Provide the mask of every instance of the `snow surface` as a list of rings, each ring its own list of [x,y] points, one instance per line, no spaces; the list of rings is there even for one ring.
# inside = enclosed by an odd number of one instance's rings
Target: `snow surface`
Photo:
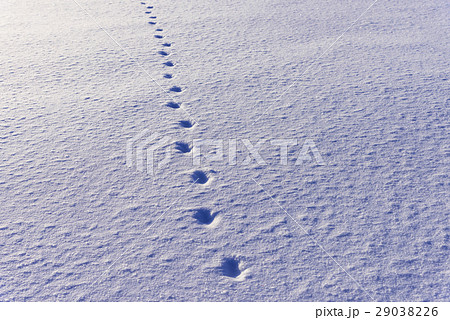
[[[368,10],[372,0],[245,0],[158,0],[141,2],[133,0],[45,0],[27,1],[1,0],[0,7],[0,205],[0,301],[444,301],[450,299],[449,272],[449,203],[449,2],[445,0],[378,1]],[[162,147],[178,146],[181,151],[175,153],[152,175],[126,165],[126,142],[146,129],[169,139]],[[199,166],[193,165],[192,139],[237,139],[238,145],[237,165],[204,159]],[[298,139],[299,143],[289,149],[288,165],[279,165],[280,148],[265,142],[259,151],[268,165],[242,164],[247,155],[241,139],[255,143],[261,139]],[[300,166],[293,165],[305,139],[313,140],[326,165],[319,165],[313,158]]]

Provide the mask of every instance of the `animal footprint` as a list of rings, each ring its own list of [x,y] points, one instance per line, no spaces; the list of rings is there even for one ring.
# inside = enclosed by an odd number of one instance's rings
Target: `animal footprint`
[[[153,9],[155,7],[151,6],[147,6],[147,9]],[[145,4],[144,2],[143,4]]]
[[[166,106],[171,108],[176,109],[180,108],[180,105],[178,103],[172,102],[168,102],[166,105]]]
[[[181,120],[183,121],[179,121],[180,126],[184,127],[185,128],[190,128],[194,125],[193,124],[191,121],[185,120]]]
[[[206,173],[200,170],[197,170],[192,173],[191,177],[193,181],[194,182],[199,184],[203,184],[207,183],[209,179]]]
[[[181,88],[177,86],[172,86],[174,87],[170,88],[170,91],[179,93],[180,92],[183,90]]]
[[[145,14],[151,14],[151,11],[146,11]]]
[[[159,32],[163,31],[163,29],[159,28],[155,30]]]
[[[161,35],[154,35],[154,37],[158,39],[162,39],[164,37]]]
[[[172,45],[169,43],[163,43],[165,44],[161,44],[166,47],[170,47]]]
[[[241,274],[241,271],[239,266],[239,262],[237,259],[233,258],[227,258],[223,260],[223,261],[220,268],[223,275],[227,277],[236,278]]]
[[[164,78],[171,79],[173,77],[172,74],[166,74],[168,73],[164,74]]]
[[[175,148],[176,149],[181,152],[183,153],[187,153],[191,151],[191,148],[188,143],[182,142],[176,142],[175,145],[176,145]]]
[[[158,55],[159,54],[163,56],[168,56],[168,53],[164,51],[158,51]]]
[[[166,62],[163,64],[169,67],[173,67],[175,65],[170,61]]]
[[[157,24],[155,23],[157,22],[149,21],[148,24],[153,25]]]
[[[158,17],[154,16],[151,16],[148,18],[152,19],[156,19]],[[147,12],[150,13],[152,12]]]
[[[211,210],[205,208],[202,208],[194,210],[195,212],[193,215],[193,216],[197,221],[198,223],[206,225],[210,225],[213,222],[216,215],[216,213],[211,214]]]

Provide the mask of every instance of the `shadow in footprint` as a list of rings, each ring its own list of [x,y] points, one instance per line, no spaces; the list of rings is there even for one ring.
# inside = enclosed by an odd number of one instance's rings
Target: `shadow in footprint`
[[[161,35],[154,35],[155,38],[161,39],[164,37]]]
[[[183,121],[179,121],[180,126],[186,128],[190,128],[194,125],[193,124],[191,121],[185,120],[181,120]]]
[[[145,14],[151,14],[153,12],[149,11],[146,11]]]
[[[163,63],[165,65],[169,67],[173,67],[175,65],[170,61]]]
[[[169,54],[167,52],[163,51],[158,51],[158,55],[159,54],[162,56],[168,56]]]
[[[161,44],[166,47],[170,47],[172,45],[169,43],[163,43],[165,44]]]
[[[170,91],[175,92],[180,92],[183,90],[181,88],[177,86],[173,86],[171,89],[170,87]]]
[[[197,221],[199,224],[203,224],[208,225],[212,223],[213,222],[216,215],[215,213],[213,214],[211,214],[211,210],[210,210],[206,208],[199,208],[201,209],[197,209],[193,210],[196,212],[193,215],[193,216]]]
[[[180,105],[178,103],[172,102],[168,102],[166,105],[166,106],[171,108],[176,109],[180,108]]]
[[[155,7],[151,6],[147,6],[147,9],[153,9]]]
[[[150,21],[150,22],[147,23],[151,25],[156,25],[156,22],[154,22]]]
[[[155,30],[159,32],[163,31],[163,29],[159,28]]]
[[[191,151],[191,148],[188,143],[182,142],[176,142],[175,145],[175,149],[176,149],[182,153],[187,153]]]
[[[228,258],[224,260],[223,261],[221,267],[222,274],[225,276],[234,278],[238,277],[241,273],[239,266],[239,262],[237,259],[233,258]]]
[[[148,18],[152,19],[156,19],[158,17],[154,16],[151,16]],[[150,11],[149,13],[151,13]]]
[[[207,183],[209,179],[205,172],[204,172],[200,170],[197,170],[193,172],[191,176],[192,180],[196,183],[203,184]]]
[[[169,79],[171,79],[173,77],[172,74],[164,74],[164,78]]]

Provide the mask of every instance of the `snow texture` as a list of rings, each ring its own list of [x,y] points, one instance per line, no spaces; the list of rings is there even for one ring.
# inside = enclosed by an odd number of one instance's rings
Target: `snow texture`
[[[449,274],[449,60],[449,1],[443,0],[420,1],[322,0],[179,0],[112,0],[0,1],[0,251],[0,301],[447,301],[450,297]],[[127,142],[142,133],[159,138],[159,150],[174,151],[163,161],[156,155],[159,165],[153,174],[127,165]],[[222,139],[228,151],[228,141],[237,141],[236,164],[202,158],[200,165],[193,165],[194,139]],[[312,155],[299,166],[294,163],[305,141],[313,141],[324,162],[319,165]],[[297,139],[297,145],[289,147],[288,165],[280,165],[281,147],[269,144],[275,139]],[[254,146],[262,139],[259,152],[266,165],[248,157],[245,138]]]

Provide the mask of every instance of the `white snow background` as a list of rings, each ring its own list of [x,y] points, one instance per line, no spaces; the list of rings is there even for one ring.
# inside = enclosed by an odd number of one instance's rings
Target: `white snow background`
[[[449,29],[450,3],[445,0],[422,1],[324,0],[176,0],[120,0],[1,0],[0,11],[0,301],[444,301],[450,298],[448,262],[449,228]],[[126,165],[126,142],[144,131],[167,138],[160,149],[171,150],[181,141],[192,147],[193,139],[223,139],[225,159],[193,165],[192,151],[175,153],[153,174]],[[299,166],[294,163],[306,140],[313,142],[325,163],[318,164],[313,154]],[[259,152],[266,163],[244,163],[248,153],[241,140],[246,139],[255,144],[265,138]],[[269,144],[275,139],[298,139],[298,144],[289,148],[288,165],[280,165],[281,148]],[[237,139],[238,149],[236,166],[226,162],[229,139]],[[208,182],[197,180],[192,174],[197,169],[205,174]],[[185,128],[180,121],[191,121],[192,128]],[[173,100],[180,108],[165,105]],[[182,92],[169,91],[177,85]]]

